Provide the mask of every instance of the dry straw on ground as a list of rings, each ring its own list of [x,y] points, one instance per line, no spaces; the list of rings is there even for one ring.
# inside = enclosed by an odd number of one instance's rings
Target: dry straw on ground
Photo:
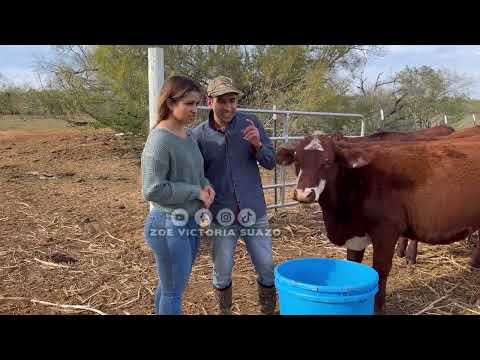
[[[153,298],[157,280],[154,259],[143,238],[143,226],[148,207],[140,196],[139,154],[143,145],[136,140],[127,140],[107,132],[64,131],[0,133],[0,146],[3,156],[0,162],[0,179],[2,186],[0,197],[0,314],[152,314]],[[475,297],[480,295],[480,273],[469,270],[468,261],[475,244],[464,241],[444,246],[419,245],[418,265],[407,266],[404,259],[395,258],[387,289],[387,314],[480,314],[480,307],[474,304]],[[270,227],[280,230],[280,235],[273,238],[273,253],[275,264],[296,257],[322,257],[345,258],[345,249],[334,246],[327,239],[318,205],[305,207],[301,206],[269,212]],[[215,314],[215,301],[211,281],[212,268],[208,240],[203,240],[183,302],[184,314]],[[258,314],[255,274],[244,244],[239,241],[233,273],[235,314]],[[366,250],[365,263],[371,265],[372,247]],[[263,172],[265,183],[271,183],[272,173]],[[36,171],[54,176],[42,178],[31,174]],[[272,201],[272,194],[267,194],[268,201]]]

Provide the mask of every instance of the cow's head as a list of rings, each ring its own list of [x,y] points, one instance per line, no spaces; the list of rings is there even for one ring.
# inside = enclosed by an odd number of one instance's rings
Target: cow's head
[[[353,169],[362,167],[368,164],[370,161],[368,154],[357,145],[337,142],[329,136],[325,135],[318,136],[309,136],[305,138],[296,145],[294,149],[281,148],[277,153],[277,164],[285,166],[294,164],[297,177],[297,183],[293,196],[296,201],[307,203],[311,203],[319,200],[320,196],[325,188],[327,182],[334,181],[338,171],[338,167],[344,167]]]

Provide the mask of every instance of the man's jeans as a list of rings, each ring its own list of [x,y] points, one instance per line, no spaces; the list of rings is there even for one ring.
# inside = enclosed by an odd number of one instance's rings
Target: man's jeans
[[[235,250],[238,238],[243,238],[257,274],[257,282],[264,286],[269,287],[274,285],[274,269],[272,255],[272,240],[270,231],[268,227],[267,215],[257,220],[255,224],[249,227],[244,227],[238,224],[233,224],[230,226],[222,226],[215,222],[210,225],[212,246],[213,274],[213,286],[218,289],[223,289],[229,287],[231,283]]]
[[[153,209],[147,216],[145,223],[144,232],[145,238],[153,253],[156,261],[157,270],[159,277],[159,283],[155,295],[155,306],[156,314],[163,315],[176,315],[181,314],[181,305],[182,297],[190,276],[193,264],[195,260],[199,244],[199,228],[192,216],[185,226],[177,226],[172,223],[171,215],[161,211]]]

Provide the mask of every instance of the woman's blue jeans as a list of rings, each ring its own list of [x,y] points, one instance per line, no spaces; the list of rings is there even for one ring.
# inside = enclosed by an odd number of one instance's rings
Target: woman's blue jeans
[[[197,253],[200,239],[199,228],[193,217],[190,217],[188,222],[183,226],[178,226],[173,223],[171,215],[160,210],[152,209],[148,215],[145,222],[144,233],[146,241],[153,252],[156,263],[159,280],[155,295],[155,310],[157,315],[177,315],[181,314],[181,307],[183,294],[188,282]]]

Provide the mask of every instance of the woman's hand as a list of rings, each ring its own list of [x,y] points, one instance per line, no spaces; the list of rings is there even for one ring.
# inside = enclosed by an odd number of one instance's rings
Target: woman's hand
[[[215,196],[215,192],[212,186],[209,185],[204,188],[204,190],[205,190],[209,193],[212,204],[213,203]]]
[[[215,192],[211,186],[207,186],[201,190],[200,195],[200,199],[204,204],[207,209],[210,207],[213,202],[215,196]]]

